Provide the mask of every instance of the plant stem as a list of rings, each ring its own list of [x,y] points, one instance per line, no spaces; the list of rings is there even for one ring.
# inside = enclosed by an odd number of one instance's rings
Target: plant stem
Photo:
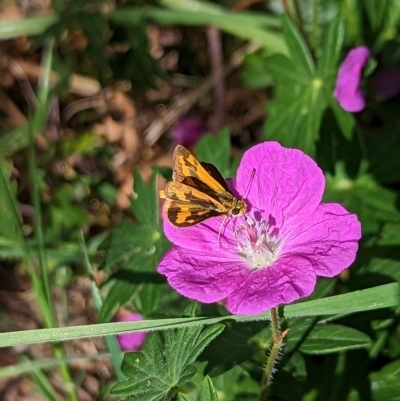
[[[259,399],[261,401],[267,401],[268,392],[274,370],[275,365],[280,351],[283,345],[283,340],[287,333],[287,329],[281,334],[278,312],[278,308],[272,308],[271,311],[272,342],[272,346],[268,357],[265,366],[262,383],[262,390]]]
[[[49,100],[51,67],[53,59],[54,39],[50,39],[45,45],[42,58],[42,73],[39,82],[37,93],[37,107],[29,125],[30,142],[29,149],[29,167],[32,190],[32,196],[34,211],[34,224],[40,270],[40,283],[31,258],[30,259],[32,278],[36,293],[40,302],[41,311],[45,319],[45,323],[48,328],[57,327],[55,315],[52,304],[45,249],[43,235],[42,215],[40,199],[39,176],[37,169],[34,139],[37,133],[42,130],[47,118]],[[70,401],[78,401],[74,384],[68,366],[62,362],[59,367],[61,376],[65,384],[65,391]],[[54,357],[58,359],[64,358],[66,354],[62,344],[53,344]]]
[[[299,27],[299,29],[303,35],[304,39],[305,39],[304,33],[303,30],[303,20],[300,8],[299,1],[300,0],[293,0],[293,5],[294,13],[298,27]]]
[[[100,312],[103,304],[101,294],[97,285],[95,281],[93,268],[91,264],[89,259],[84,237],[82,230],[80,233],[80,245],[83,256],[85,268],[91,281],[91,287],[92,295],[94,302],[95,308]],[[111,356],[115,372],[119,380],[123,381],[125,378],[121,371],[122,355],[119,347],[116,340],[115,336],[106,336],[106,343]]]
[[[44,250],[44,245],[41,215],[41,208],[39,190],[39,177],[37,169],[36,160],[34,138],[33,130],[30,127],[30,141],[28,162],[30,178],[32,189],[32,197],[34,212],[34,231],[37,250],[38,248],[38,255],[43,294],[47,302],[49,309],[52,309],[52,304],[50,292],[50,288],[47,267],[47,263]],[[54,322],[50,325],[54,327]]]
[[[281,0],[282,7],[284,12],[287,14],[289,14],[289,9],[288,5],[287,0]]]

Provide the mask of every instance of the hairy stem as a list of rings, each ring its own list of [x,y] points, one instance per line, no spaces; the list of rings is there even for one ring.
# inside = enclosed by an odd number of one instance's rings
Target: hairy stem
[[[259,400],[262,401],[267,401],[269,386],[271,383],[272,377],[279,353],[283,345],[283,340],[287,333],[286,329],[282,334],[280,327],[278,312],[277,308],[273,308],[271,311],[272,342],[272,346],[268,357],[265,366],[262,383],[262,389]]]

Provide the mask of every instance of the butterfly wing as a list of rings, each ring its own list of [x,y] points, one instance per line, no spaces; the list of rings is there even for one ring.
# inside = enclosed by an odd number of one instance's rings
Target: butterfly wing
[[[174,225],[178,227],[188,227],[200,223],[208,218],[218,216],[219,213],[211,209],[201,207],[201,206],[191,204],[178,201],[173,201],[167,199],[164,204],[164,210],[167,217],[170,222]]]
[[[168,200],[175,201],[179,201],[179,203],[191,205],[202,208],[207,209],[213,210],[219,214],[226,212],[225,207],[222,205],[218,195],[212,192],[210,193],[203,192],[203,191],[180,182],[171,181],[167,185],[161,196],[162,197]]]
[[[177,145],[173,157],[173,180],[202,190],[210,194],[212,192],[219,193],[230,192],[226,182],[221,175],[215,166],[211,164],[198,161],[189,150],[181,145]]]

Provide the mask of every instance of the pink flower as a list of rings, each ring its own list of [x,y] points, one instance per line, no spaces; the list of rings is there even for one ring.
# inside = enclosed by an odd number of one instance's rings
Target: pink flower
[[[362,71],[370,55],[370,50],[364,46],[360,46],[349,51],[339,70],[334,93],[335,97],[343,109],[350,112],[359,112],[365,108],[365,100],[360,88],[360,84],[362,76]]]
[[[135,333],[130,333],[117,335],[117,340],[122,351],[137,351],[141,349],[144,343],[148,333],[142,332],[133,332]],[[117,321],[122,322],[139,321],[143,320],[142,316],[138,313],[133,313],[123,316],[118,316]]]
[[[184,296],[206,303],[218,302],[225,299],[227,309],[234,314],[257,314],[282,304],[286,304],[311,294],[314,289],[317,276],[333,277],[349,266],[355,259],[362,228],[356,216],[350,213],[337,203],[321,203],[325,182],[323,173],[314,161],[300,150],[284,148],[278,142],[265,142],[252,148],[245,153],[238,169],[237,179],[228,181],[233,192],[239,197],[245,196],[248,207],[247,215],[229,219],[221,226],[223,219],[219,217],[207,219],[203,223],[185,228],[177,228],[164,219],[165,235],[176,245],[165,254],[158,267],[158,271],[166,276],[170,285]]]
[[[195,117],[188,117],[179,121],[170,133],[171,137],[175,143],[180,144],[188,148],[190,148],[195,145],[202,135],[204,135],[207,131],[206,124],[202,120]]]
[[[371,86],[375,94],[376,98],[380,101],[384,101],[389,99],[397,95],[400,91],[400,65],[395,67],[387,68],[377,72],[371,78]]]

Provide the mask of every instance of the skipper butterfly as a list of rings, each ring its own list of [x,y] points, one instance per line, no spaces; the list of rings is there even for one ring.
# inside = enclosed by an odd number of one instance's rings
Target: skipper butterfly
[[[168,182],[165,190],[161,190],[159,194],[161,199],[166,199],[163,207],[166,216],[173,225],[179,227],[188,227],[199,223],[211,217],[220,216],[229,216],[236,217],[244,214],[247,209],[247,205],[244,200],[234,197],[229,188],[226,182],[218,170],[214,165],[207,163],[198,161],[189,150],[181,145],[177,145],[174,152],[173,159],[173,181]]]

